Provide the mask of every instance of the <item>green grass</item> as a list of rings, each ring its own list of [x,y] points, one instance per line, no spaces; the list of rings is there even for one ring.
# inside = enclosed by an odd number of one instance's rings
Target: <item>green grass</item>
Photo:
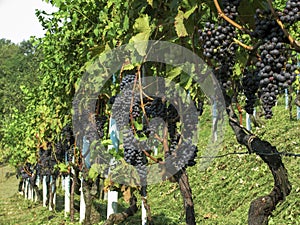
[[[260,196],[268,194],[273,189],[273,178],[268,168],[257,155],[230,155],[225,157],[214,159],[205,171],[200,171],[199,165],[188,169],[189,178],[193,193],[197,224],[218,225],[242,225],[247,224],[247,214],[251,201]],[[15,177],[4,178],[1,172],[0,185],[0,224],[73,224],[63,216],[63,206],[56,212],[50,212],[39,203],[33,203],[16,194],[11,197],[12,193],[17,191],[17,182]],[[300,153],[300,121],[290,120],[288,112],[284,109],[283,102],[279,101],[278,106],[274,108],[274,118],[267,121],[263,119],[264,125],[259,128],[253,128],[253,132],[263,139],[268,141],[282,151]],[[180,225],[185,223],[182,199],[176,183],[162,182],[148,187],[148,199],[155,225]],[[300,225],[300,158],[283,157],[283,161],[288,171],[290,181],[292,185],[292,191],[285,201],[278,206],[270,219],[269,225]],[[211,122],[209,110],[207,110],[201,119],[201,131],[199,135],[200,156],[207,145],[207,138],[211,131]],[[234,151],[241,152],[246,151],[245,147],[238,145],[230,128],[227,125],[222,150],[217,154],[223,154]],[[140,210],[136,215],[128,219],[124,224],[140,224]],[[101,215],[106,216],[105,201],[97,201],[101,206]],[[120,201],[120,210],[127,206],[124,202]],[[2,167],[0,172],[10,170],[6,167]],[[59,195],[62,203],[62,195],[60,191]],[[75,216],[78,220],[78,211]]]

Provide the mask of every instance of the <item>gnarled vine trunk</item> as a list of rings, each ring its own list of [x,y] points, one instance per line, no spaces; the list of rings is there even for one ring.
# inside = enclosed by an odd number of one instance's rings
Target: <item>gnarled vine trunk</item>
[[[178,172],[178,173],[174,175],[175,179],[179,185],[184,204],[185,212],[186,224],[189,225],[196,225],[195,219],[194,202],[193,204],[192,191],[188,180],[188,176],[185,169],[183,169]]]
[[[93,181],[89,179],[88,180],[84,179],[83,180],[83,191],[84,199],[86,206],[85,218],[83,224],[88,225],[94,224],[99,222],[100,220],[100,214],[96,209],[93,203],[93,201],[96,197],[97,193],[97,191]]]
[[[285,200],[285,197],[290,194],[291,189],[291,185],[288,179],[287,169],[285,168],[280,155],[276,148],[266,141],[264,141],[250,133],[245,131],[245,130],[238,122],[237,117],[231,105],[231,100],[229,96],[225,95],[225,100],[227,113],[229,117],[229,123],[235,133],[238,142],[243,145],[247,147],[249,153],[254,153],[260,156],[264,162],[268,165],[270,169],[274,179],[274,185],[273,189],[270,194],[258,198],[252,201],[248,214],[248,225],[264,225],[268,224],[268,220],[273,210],[275,210],[277,204],[281,201]]]
[[[124,221],[129,217],[134,215],[137,211],[138,210],[137,203],[137,198],[132,194],[131,198],[130,199],[130,205],[124,212],[120,213],[111,214],[104,224],[102,225],[108,225],[119,224]]]

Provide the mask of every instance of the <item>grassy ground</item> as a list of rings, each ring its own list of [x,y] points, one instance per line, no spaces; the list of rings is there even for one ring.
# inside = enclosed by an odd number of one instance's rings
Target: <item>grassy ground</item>
[[[247,224],[247,214],[251,201],[260,196],[268,194],[272,189],[273,181],[272,176],[267,167],[257,155],[230,155],[222,158],[215,159],[205,171],[199,170],[199,165],[188,169],[189,178],[193,192],[197,224],[213,225],[217,224],[232,225],[240,225]],[[14,175],[10,176],[13,170],[7,166],[1,166],[0,171],[0,224],[75,224],[64,218],[62,192],[59,191],[57,212],[50,212],[39,203],[33,203],[26,200],[21,196],[17,195],[17,181]],[[155,224],[163,225],[185,225],[184,215],[180,193],[176,184],[168,182],[161,182],[160,184],[148,186],[148,198]],[[253,132],[263,139],[268,141],[282,151],[300,153],[300,121],[290,120],[288,113],[280,103],[274,110],[275,117],[269,121],[262,120],[265,124],[260,128],[254,128]],[[289,178],[293,188],[291,193],[284,202],[279,205],[270,219],[269,225],[300,225],[300,158],[282,157],[289,174]],[[231,129],[227,126],[222,150],[217,154],[223,154],[234,151],[242,152],[247,150],[243,147],[239,146],[233,137]],[[200,135],[201,152],[206,147],[207,137],[210,133],[210,118],[208,114],[203,116],[201,123],[203,130]],[[136,215],[130,218],[123,224],[140,224],[140,210]],[[98,201],[103,219],[106,214],[105,202]],[[121,202],[119,208],[123,209],[127,205]],[[78,211],[75,218],[78,219]]]

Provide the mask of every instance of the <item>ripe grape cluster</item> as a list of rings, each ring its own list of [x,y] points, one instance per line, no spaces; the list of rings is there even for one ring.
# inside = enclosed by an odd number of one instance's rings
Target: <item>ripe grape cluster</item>
[[[257,9],[255,15],[254,14],[255,24],[255,28],[251,35],[254,37],[261,39],[264,41],[271,41],[273,37],[276,37],[280,43],[281,42],[286,41],[286,39],[283,32],[281,28],[277,23],[272,14],[270,10],[265,10]]]
[[[273,37],[272,40],[267,42],[260,46],[261,56],[261,61],[256,64],[258,70],[259,70],[258,74],[260,78],[260,99],[262,100],[263,106],[265,113],[265,118],[272,118],[272,108],[276,102],[276,97],[282,89],[287,88],[294,81],[296,76],[295,71],[296,67],[288,62],[288,58],[287,51],[285,51],[284,43],[279,42],[277,38]]]
[[[232,42],[232,38],[235,37],[235,31],[234,27],[227,22],[223,22],[223,23],[217,26],[213,23],[209,22],[207,22],[203,31],[200,31],[200,41],[203,42],[204,55],[205,57],[215,59],[216,61],[220,60],[224,60],[225,57],[233,51],[235,50],[235,46]]]
[[[259,81],[259,89],[258,93],[263,106],[266,118],[268,119],[272,117],[272,107],[276,104],[277,96],[280,92],[282,90],[288,87],[295,79],[295,65],[289,63],[288,58],[289,53],[285,43],[287,41],[282,30],[277,23],[268,10],[263,10],[257,9],[255,16],[255,29],[253,33],[254,36],[263,40],[263,42],[259,48],[260,60],[255,64]],[[246,88],[248,93],[257,91],[257,87],[253,85]],[[249,108],[253,108],[251,104],[253,102],[250,97]],[[243,78],[247,79],[246,76]],[[244,86],[247,84],[247,81]]]
[[[50,143],[47,145],[47,149],[45,150],[41,147],[39,150],[39,161],[40,175],[43,176],[47,176],[49,177],[52,173],[55,164],[56,164],[55,160],[53,160],[51,152],[52,151],[52,147]]]
[[[71,163],[74,155],[74,149],[75,139],[73,133],[72,127],[69,125],[68,125],[64,127],[62,131],[62,142],[63,150],[67,155],[66,160]]]
[[[119,132],[123,135],[124,160],[135,168],[140,177],[142,187],[147,181],[147,157],[144,151],[151,154],[151,147],[148,145],[152,143],[149,138],[155,138],[155,134],[159,136],[162,134],[157,130],[163,128],[166,123],[168,126],[168,132],[170,140],[174,140],[179,134],[178,129],[179,127],[180,117],[176,107],[168,100],[166,96],[156,97],[146,96],[142,99],[144,104],[141,104],[140,93],[133,85],[136,80],[136,75],[129,75],[124,76],[120,84],[120,93],[112,99],[112,116],[116,121]],[[195,165],[195,159],[198,150],[196,146],[191,143],[192,138],[187,134],[181,136],[184,141],[177,142],[169,143],[171,150],[169,155],[164,156],[169,158],[165,161],[171,161],[172,167],[179,169],[189,166]],[[186,133],[190,133],[196,129],[188,125],[181,125],[181,127],[185,127]],[[198,117],[196,119],[192,116],[187,115],[183,115],[184,119],[189,122],[191,120],[197,121]],[[191,114],[188,110],[183,109],[183,114]],[[147,140],[141,140],[137,137],[147,137]],[[171,95],[175,99],[181,98],[179,96]],[[137,124],[142,124],[142,129],[138,128]],[[196,112],[197,110],[193,102],[192,104]],[[202,105],[200,104],[200,112],[202,109]],[[145,108],[143,112],[142,106]]]
[[[279,17],[282,22],[289,24],[296,22],[300,20],[300,1],[298,0],[287,0],[286,5],[283,11],[282,12],[278,12]]]
[[[122,130],[124,126],[126,126],[130,123],[131,117],[134,118],[138,116],[139,116],[139,112],[137,112],[139,108],[139,99],[138,94],[134,92],[133,87],[134,81],[136,77],[136,75],[129,74],[129,75],[124,76],[120,84],[120,88],[121,92],[110,100],[113,105],[112,108],[112,116],[116,121],[119,130]]]
[[[189,140],[182,140],[180,143],[180,139],[181,135],[179,134],[170,139],[170,144],[169,151],[167,157],[168,155],[168,160],[172,166],[172,167],[176,168],[177,171],[188,166],[194,166],[196,163],[195,159],[197,156],[198,149],[196,145],[195,145]]]
[[[131,129],[124,129],[123,132],[124,153],[124,160],[129,164],[135,167],[136,170],[140,177],[141,181],[141,183],[145,184],[147,176],[147,169],[146,165],[148,161],[145,155],[140,147],[137,139],[135,139],[133,133]]]
[[[98,134],[100,138],[100,139],[104,137],[104,131],[105,125],[108,119],[108,117],[104,115],[96,115],[95,118],[96,123],[96,127]]]
[[[170,137],[169,150],[166,155],[167,159],[170,163],[177,171],[188,166],[194,166],[196,162],[195,161],[197,154],[198,149],[191,141],[192,133],[195,129],[194,125],[197,120],[197,115],[192,114],[187,105],[184,110],[180,116],[175,106],[171,103],[169,103],[161,98],[155,98],[152,103],[152,104],[148,106],[146,112],[148,112],[147,116],[150,118],[160,117],[163,121],[167,123],[169,136]],[[178,131],[177,123],[182,119],[184,123],[181,126],[181,132]],[[181,136],[182,140],[179,142]],[[185,135],[181,135],[181,133]]]
[[[126,88],[132,90],[132,87],[136,78],[136,75],[130,74],[126,75],[125,75],[122,80],[120,84],[120,90],[124,90]]]
[[[57,141],[54,146],[55,150],[55,156],[56,160],[58,160],[60,162],[64,162],[65,158],[65,151],[63,147],[63,144],[59,141]]]
[[[203,51],[203,55],[209,59],[213,59],[219,68],[214,71],[217,78],[222,85],[225,89],[231,86],[229,79],[232,73],[234,64],[234,52],[237,50],[238,46],[234,41],[234,38],[236,38],[237,34],[234,26],[233,26],[225,20],[221,20],[216,24],[209,22],[206,23],[204,29],[201,31],[199,31],[200,38],[199,38],[202,43]],[[240,2],[239,0],[233,1],[223,0],[224,14],[231,19],[235,19],[238,14],[237,8]]]
[[[167,109],[167,115],[168,127],[168,131],[171,138],[174,138],[176,134],[176,127],[177,129],[176,123],[180,121],[180,118],[178,113],[176,109],[173,104],[170,104]]]
[[[159,117],[165,120],[167,115],[167,111],[166,102],[161,99],[163,98],[157,97],[150,103],[151,104],[145,106],[145,110],[148,117],[153,117],[151,118]]]
[[[20,175],[22,179],[26,179],[31,177],[30,174],[32,174],[34,171],[34,167],[31,163],[27,162],[26,162],[24,166],[22,166],[17,170],[19,170],[17,174],[17,178],[19,178]]]
[[[244,71],[244,74],[242,80],[242,85],[244,93],[246,97],[246,101],[245,110],[248,114],[253,114],[255,103],[257,99],[257,95],[256,94],[258,90],[259,86],[259,82],[260,80],[257,71]]]

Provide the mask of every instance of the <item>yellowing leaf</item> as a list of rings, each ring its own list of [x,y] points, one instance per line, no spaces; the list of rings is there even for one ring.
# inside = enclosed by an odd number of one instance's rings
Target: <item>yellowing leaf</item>
[[[153,7],[153,0],[147,0],[148,4],[152,7]]]
[[[149,24],[149,19],[148,15],[142,15],[141,17],[137,18],[133,27],[135,31],[140,33],[141,32],[146,32],[150,30],[151,30]]]
[[[175,18],[175,22],[174,24],[176,32],[178,37],[184,37],[188,35],[188,34],[184,25],[184,12],[180,10],[178,10],[178,13],[176,17]]]

